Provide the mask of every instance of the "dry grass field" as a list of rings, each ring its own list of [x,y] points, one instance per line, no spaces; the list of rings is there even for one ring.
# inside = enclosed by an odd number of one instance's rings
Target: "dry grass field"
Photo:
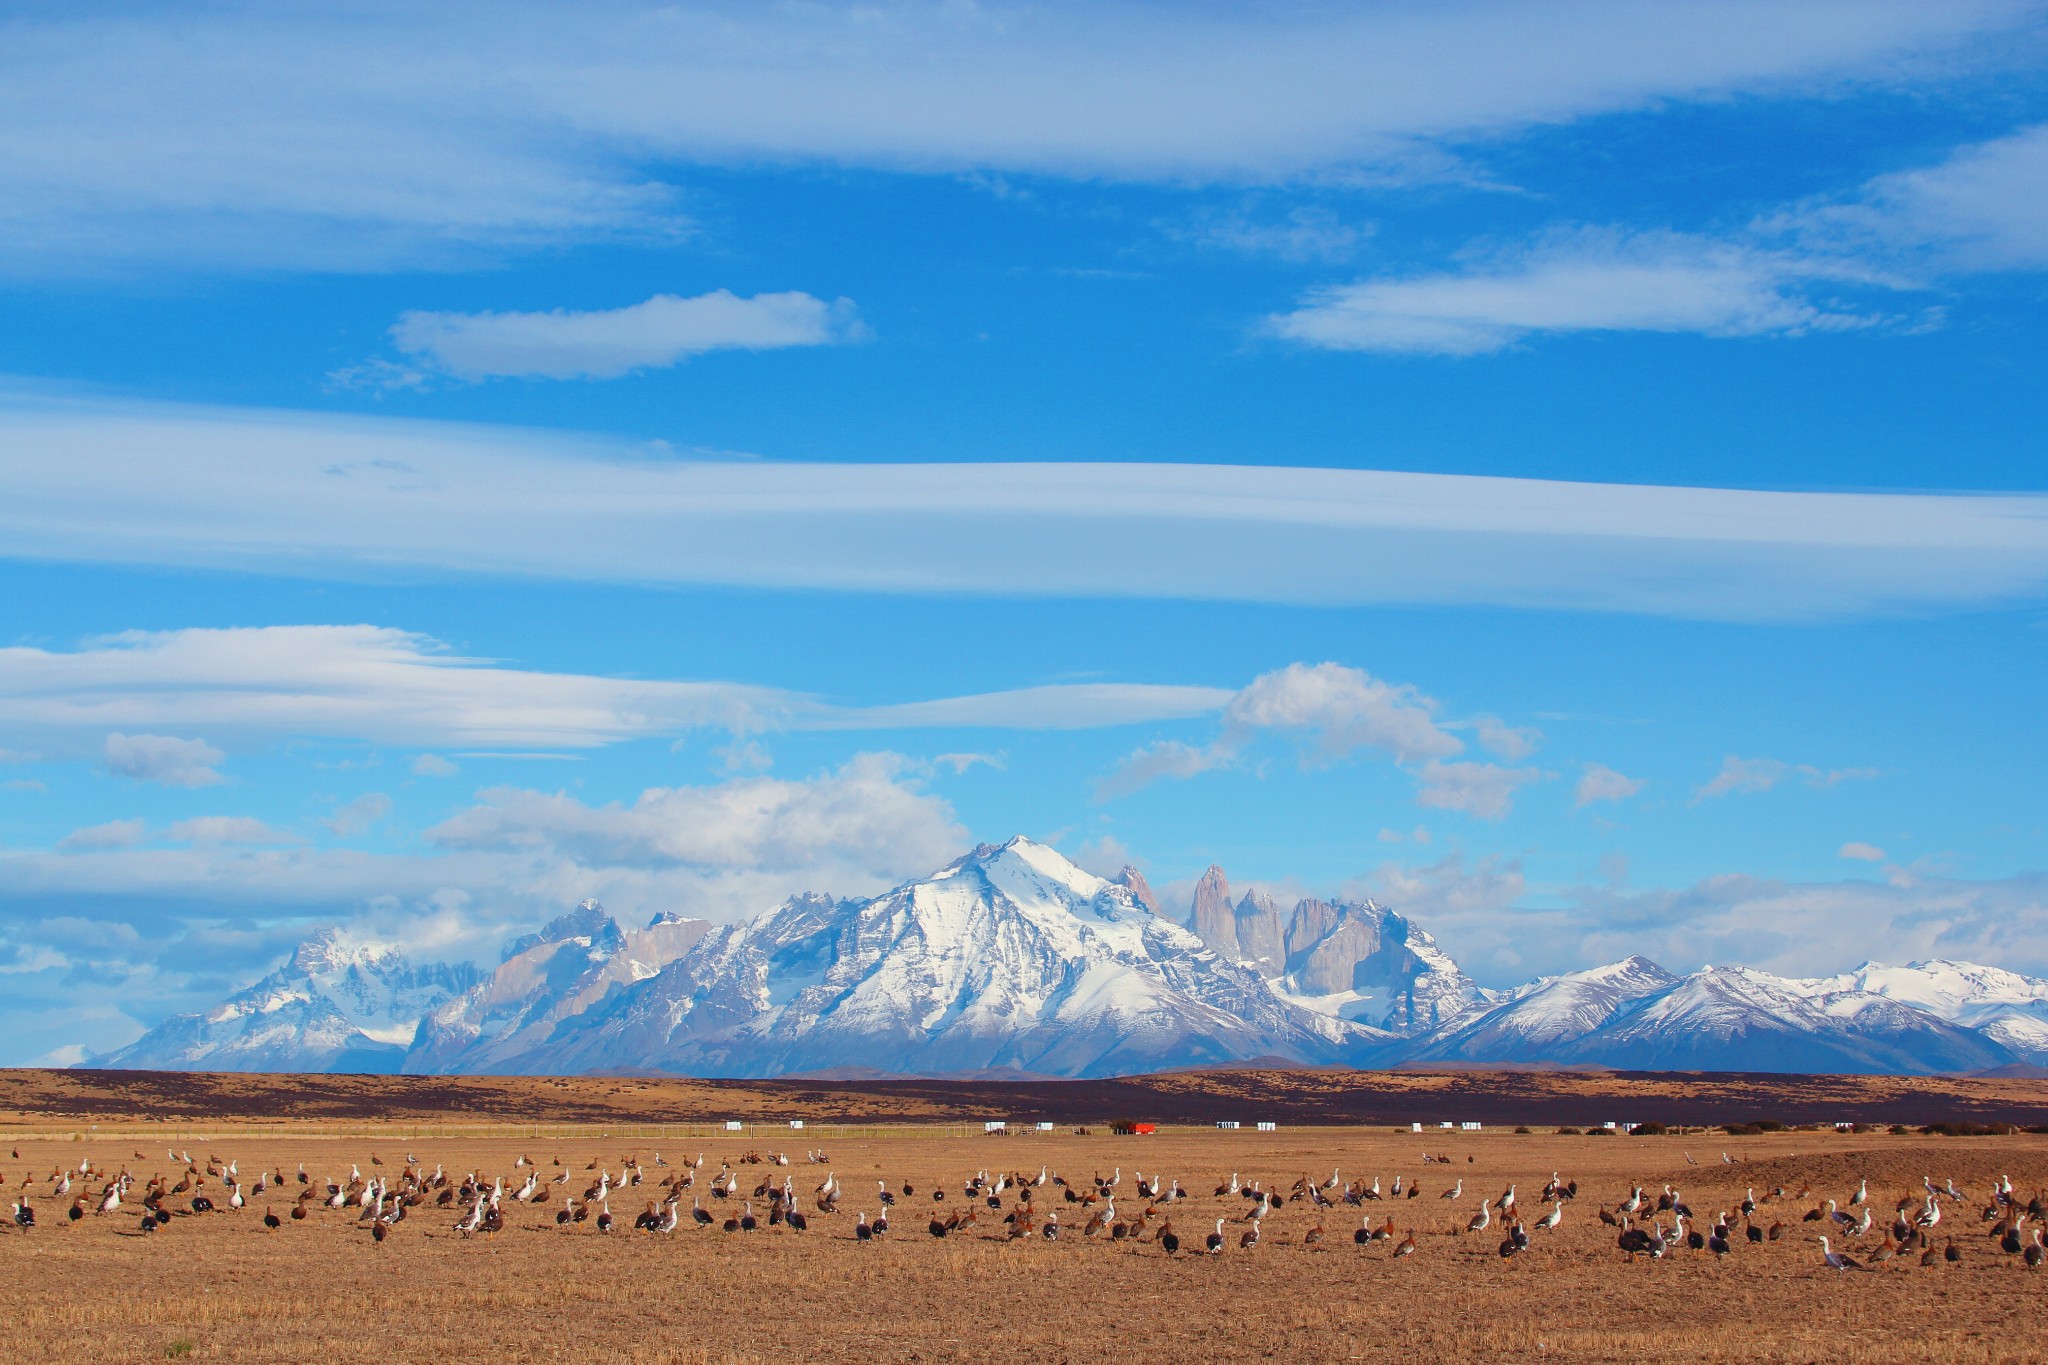
[[[2048,1275],[1997,1249],[1979,1213],[1995,1176],[2009,1173],[2023,1201],[2048,1182],[2048,1138],[1822,1133],[1638,1137],[1392,1132],[1385,1128],[1169,1129],[1149,1136],[765,1129],[660,1138],[588,1128],[430,1137],[415,1124],[334,1137],[300,1122],[264,1128],[103,1123],[80,1136],[21,1127],[0,1141],[8,1204],[27,1183],[38,1226],[0,1230],[12,1360],[72,1362],[224,1359],[285,1362],[496,1361],[976,1361],[1266,1360],[1989,1361],[2048,1359]],[[552,1192],[544,1205],[505,1199],[502,1231],[459,1235],[460,1203],[418,1205],[378,1243],[355,1207],[289,1218],[302,1162],[319,1194],[352,1171],[396,1179],[409,1155],[459,1181],[473,1171],[517,1185],[529,1156]],[[1050,1182],[1034,1191],[1039,1218],[1058,1210],[1062,1235],[1012,1242],[985,1203],[964,1198],[963,1181],[978,1171],[1039,1173],[1041,1165],[1082,1191],[1121,1168],[1117,1214],[1138,1215],[1137,1173],[1179,1178],[1192,1196],[1163,1210],[1186,1245],[1172,1257],[1155,1241],[1081,1235],[1089,1211]],[[1970,1198],[1947,1203],[1935,1244],[1952,1232],[1962,1261],[1925,1268],[1905,1254],[1864,1275],[1825,1269],[1807,1209],[1868,1182],[1881,1222],[1901,1196],[1922,1194],[1922,1177],[1955,1182]],[[1781,1241],[1628,1261],[1596,1215],[1637,1185],[1677,1187],[1701,1218],[1781,1187],[1755,1220],[1787,1225]],[[138,1200],[149,1179],[187,1173],[168,1148],[235,1164],[247,1191],[259,1171],[286,1177],[238,1211],[175,1214],[161,1231],[143,1234]],[[1213,1193],[1231,1175],[1286,1193],[1304,1173],[1320,1184],[1337,1168],[1350,1178],[1420,1181],[1424,1195],[1321,1210],[1296,1199],[1270,1213],[1255,1248],[1239,1249],[1248,1200]],[[702,1200],[721,1221],[765,1180],[792,1179],[810,1226],[729,1232],[688,1220],[689,1195],[702,1195],[727,1161],[740,1173],[737,1198]],[[1580,1187],[1556,1231],[1532,1230],[1530,1249],[1504,1261],[1499,1228],[1457,1235],[1485,1198],[1516,1185],[1525,1222],[1545,1213],[1535,1197],[1555,1170]],[[617,1229],[555,1222],[562,1199],[638,1160],[646,1183],[611,1196]],[[136,1178],[129,1202],[105,1216],[90,1211],[106,1179],[78,1182],[89,1212],[72,1222],[49,1177],[83,1162]],[[631,1230],[653,1187],[704,1156],[674,1233]],[[857,1241],[856,1213],[879,1213],[876,1180],[897,1192],[886,1237]],[[979,1206],[981,1226],[935,1240],[931,1215]],[[1394,1225],[1395,1237],[1363,1249],[1352,1241],[1362,1211]],[[844,1189],[838,1214],[817,1213],[814,1192],[829,1168]],[[1211,1257],[1198,1250],[1217,1217],[1226,1217],[1227,1250]],[[1390,1250],[1412,1230],[1414,1254],[1395,1260]],[[741,1160],[782,1151],[789,1167]],[[1462,1179],[1463,1199],[1438,1197]]]

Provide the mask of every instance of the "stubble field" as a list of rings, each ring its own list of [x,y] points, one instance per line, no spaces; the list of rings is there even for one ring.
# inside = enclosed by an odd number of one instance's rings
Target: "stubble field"
[[[2048,1274],[1998,1250],[1979,1215],[1996,1176],[2010,1175],[2023,1202],[2048,1181],[2048,1138],[1812,1133],[1646,1137],[1414,1133],[1362,1128],[983,1136],[954,1129],[608,1135],[598,1127],[438,1137],[402,1126],[339,1137],[300,1127],[210,1132],[157,1126],[0,1139],[9,1204],[26,1184],[38,1226],[0,1231],[0,1281],[7,1285],[12,1359],[59,1362],[233,1359],[282,1362],[497,1361],[1072,1361],[1229,1359],[1983,1361],[2048,1358]],[[460,1235],[461,1199],[414,1206],[380,1244],[356,1207],[286,1217],[300,1194],[361,1173],[397,1181],[408,1155],[460,1183],[471,1171],[514,1188],[537,1167],[549,1202],[505,1201],[502,1231]],[[1901,1196],[1921,1196],[1923,1177],[1954,1182],[1969,1198],[1946,1201],[1935,1245],[1954,1235],[1959,1265],[1901,1254],[1867,1275],[1826,1270],[1808,1209],[1868,1182],[1880,1229]],[[1627,1261],[1599,1217],[1635,1186],[1675,1186],[1703,1226],[1756,1190],[1759,1228],[1783,1222],[1781,1240]],[[246,1209],[173,1216],[161,1231],[142,1233],[139,1199],[150,1178],[187,1176],[168,1148],[237,1165]],[[1232,1174],[1287,1196],[1301,1177],[1326,1182],[1335,1168],[1345,1179],[1420,1182],[1423,1195],[1324,1208],[1290,1199],[1265,1218],[1257,1246],[1240,1250],[1249,1199],[1214,1193]],[[1032,1189],[1037,1219],[1058,1211],[1061,1236],[1010,1241],[1001,1215],[962,1187],[975,1172],[1039,1174],[1065,1178]],[[1066,1201],[1121,1169],[1116,1214],[1127,1221],[1145,1209],[1137,1178],[1177,1177],[1190,1195],[1152,1215],[1143,1240],[1081,1233],[1094,1207]],[[77,1182],[89,1210],[74,1223],[50,1192],[52,1171],[84,1162],[135,1177],[129,1203],[104,1216],[90,1211],[106,1178]],[[721,1230],[761,1183],[788,1175],[809,1229]],[[633,1160],[644,1180],[610,1195],[616,1230],[555,1222],[564,1200]],[[1478,1235],[1453,1232],[1513,1183],[1531,1247],[1503,1260],[1500,1222]],[[702,1153],[676,1232],[634,1232],[633,1215]],[[1556,1231],[1535,1230],[1538,1193],[1555,1171],[1579,1186]],[[879,1214],[878,1179],[897,1195],[885,1237],[856,1240],[856,1214]],[[980,1226],[934,1239],[928,1221],[972,1206]],[[841,1183],[839,1213],[819,1213],[815,1193],[829,1170]],[[1352,1241],[1362,1213],[1395,1234],[1365,1249]],[[740,1175],[734,1198],[710,1198],[709,1186],[728,1161]],[[1200,1251],[1217,1217],[1227,1218],[1222,1254]],[[1168,1217],[1184,1248],[1171,1257],[1155,1238]],[[692,1195],[715,1214],[708,1228],[689,1220]],[[1415,1252],[1397,1260],[1391,1250],[1412,1230]],[[1880,1242],[1876,1232],[1849,1245],[1861,1257]],[[285,1184],[252,1192],[257,1171]],[[199,1189],[225,1203],[219,1177]]]

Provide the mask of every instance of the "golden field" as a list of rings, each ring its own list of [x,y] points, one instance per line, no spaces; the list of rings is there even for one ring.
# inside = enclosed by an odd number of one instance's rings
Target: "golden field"
[[[0,1281],[8,1288],[10,1358],[32,1361],[743,1361],[1500,1360],[1984,1361],[2048,1359],[2048,1279],[1987,1239],[1979,1208],[1997,1175],[2010,1175],[2024,1201],[2048,1182],[2048,1139],[1797,1132],[1738,1138],[1710,1133],[1647,1137],[1289,1127],[1270,1133],[1180,1127],[1145,1136],[970,1132],[966,1127],[694,1129],[598,1122],[526,1127],[447,1114],[340,1128],[331,1121],[134,1123],[106,1115],[68,1130],[22,1114],[0,1141],[9,1204],[26,1188],[38,1219],[34,1231],[0,1230]],[[504,1199],[504,1229],[465,1237],[454,1229],[463,1208],[422,1202],[379,1243],[354,1207],[288,1219],[302,1162],[317,1194],[357,1169],[396,1180],[410,1154],[427,1170],[519,1184],[529,1157],[552,1193],[544,1205]],[[1089,1211],[1051,1183],[1033,1190],[1038,1217],[1057,1209],[1063,1233],[1017,1241],[962,1184],[978,1171],[1038,1174],[1042,1166],[1080,1192],[1119,1170],[1118,1217],[1138,1215],[1137,1175],[1178,1177],[1191,1196],[1162,1210],[1186,1244],[1171,1257],[1155,1241],[1081,1235]],[[1958,1266],[1902,1255],[1863,1275],[1825,1269],[1807,1209],[1867,1182],[1881,1221],[1902,1196],[1920,1196],[1924,1176],[1962,1188],[1935,1233],[1961,1249]],[[135,1200],[152,1177],[189,1178],[171,1150],[235,1165],[248,1193],[258,1170],[286,1177],[238,1211],[179,1215],[145,1236],[136,1203],[71,1221],[50,1191],[57,1168],[129,1172]],[[1635,1186],[1675,1186],[1704,1222],[1756,1190],[1759,1225],[1786,1224],[1780,1241],[1628,1261],[1597,1216]],[[1285,1194],[1305,1175],[1317,1182],[1419,1180],[1423,1196],[1324,1209],[1293,1199],[1265,1218],[1258,1246],[1239,1249],[1248,1200],[1213,1193],[1232,1174]],[[1515,1185],[1526,1224],[1545,1212],[1535,1196],[1555,1171],[1580,1187],[1556,1231],[1531,1231],[1530,1249],[1504,1261],[1499,1224],[1476,1236],[1459,1232],[1484,1199]],[[727,1232],[688,1221],[691,1194],[724,1219],[760,1182],[789,1176],[810,1228]],[[554,1221],[563,1197],[637,1160],[646,1183],[611,1195],[616,1230]],[[629,1226],[654,1189],[702,1155],[678,1231],[646,1234]],[[863,1244],[852,1235],[857,1212],[878,1213],[877,1180],[898,1194],[887,1236]],[[981,1226],[937,1240],[926,1229],[934,1210],[959,1211],[977,1203]],[[1362,1211],[1394,1225],[1395,1237],[1363,1249],[1351,1240]],[[840,1212],[819,1214],[814,1193],[829,1169],[841,1182]],[[707,1186],[728,1162],[739,1172],[739,1195],[713,1200]],[[1217,1217],[1230,1218],[1221,1255],[1198,1250]],[[1398,1261],[1390,1249],[1412,1230],[1417,1249]],[[79,1182],[91,1209],[106,1179]],[[224,1204],[218,1177],[200,1188]],[[1438,1198],[1457,1179],[1463,1198]]]

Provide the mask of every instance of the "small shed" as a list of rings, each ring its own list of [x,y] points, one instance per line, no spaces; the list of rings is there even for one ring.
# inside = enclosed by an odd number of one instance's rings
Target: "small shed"
[[[984,1132],[992,1134],[1007,1132],[1007,1122],[1002,1120],[990,1120],[984,1122]]]
[[[1277,1122],[1273,1121],[1258,1121],[1256,1126],[1258,1131],[1263,1132],[1273,1132],[1277,1131]]]
[[[743,1122],[738,1120],[726,1120],[724,1126],[725,1130],[729,1132],[735,1132],[742,1131],[744,1127]]]
[[[1217,1129],[1231,1131],[1238,1130],[1241,1126],[1240,1121],[1230,1120],[1218,1120],[1215,1125]]]
[[[801,1119],[789,1120],[789,1127],[794,1130],[801,1130],[805,1128],[805,1121]]]

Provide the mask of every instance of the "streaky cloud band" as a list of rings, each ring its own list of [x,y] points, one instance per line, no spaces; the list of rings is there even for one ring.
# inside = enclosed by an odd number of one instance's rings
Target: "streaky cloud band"
[[[1612,611],[1733,620],[1792,620],[1974,608],[2037,599],[2048,589],[2048,495],[1795,492],[1565,482],[1481,476],[1297,467],[1088,462],[877,464],[682,461],[622,440],[501,428],[266,411],[71,403],[36,397],[0,405],[0,552],[16,558],[190,567],[345,580],[475,576],[886,593],[1234,600],[1308,605],[1431,604]]]

